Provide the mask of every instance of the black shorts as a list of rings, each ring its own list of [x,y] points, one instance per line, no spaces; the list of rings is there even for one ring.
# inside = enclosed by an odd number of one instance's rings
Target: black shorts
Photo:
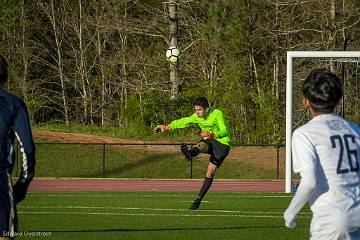
[[[220,141],[207,139],[205,140],[203,139],[199,142],[204,142],[208,144],[209,148],[208,154],[210,154],[210,156],[209,161],[218,167],[220,167],[224,160],[227,156],[230,150],[230,147],[219,142]]]
[[[14,235],[17,231],[17,219],[16,206],[14,203],[12,193],[12,183],[10,175],[5,169],[0,169],[0,236],[5,237],[15,236]]]

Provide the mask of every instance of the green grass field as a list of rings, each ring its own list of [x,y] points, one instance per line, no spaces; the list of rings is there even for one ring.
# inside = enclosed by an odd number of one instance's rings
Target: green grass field
[[[297,219],[298,227],[294,229],[284,228],[282,214],[293,196],[285,193],[233,193],[209,192],[200,209],[196,211],[187,210],[196,193],[182,192],[63,192],[50,193],[30,192],[25,201],[18,205],[18,211],[20,219],[20,231],[24,234],[36,234],[41,231],[50,236],[33,237],[31,239],[87,239],[162,240],[176,239],[185,240],[219,239],[224,240],[244,239],[248,240],[253,239],[257,240],[270,239],[279,240],[284,239],[289,240],[308,239],[309,225],[311,216],[308,208],[304,209]],[[30,239],[24,236],[20,236],[16,239]]]

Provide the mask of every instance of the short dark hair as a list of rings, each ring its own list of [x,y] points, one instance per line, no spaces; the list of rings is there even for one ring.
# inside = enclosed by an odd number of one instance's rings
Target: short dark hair
[[[195,98],[194,102],[194,106],[200,106],[204,108],[204,109],[209,107],[209,105],[208,100],[204,97],[198,97],[196,98]]]
[[[0,86],[2,86],[7,82],[8,78],[8,66],[7,61],[0,53]]]
[[[342,85],[340,79],[336,75],[325,69],[314,69],[309,75],[304,82],[302,88],[303,96],[309,100],[310,104],[314,111],[324,113],[328,113],[333,112],[337,104],[340,100],[342,96],[343,90]]]

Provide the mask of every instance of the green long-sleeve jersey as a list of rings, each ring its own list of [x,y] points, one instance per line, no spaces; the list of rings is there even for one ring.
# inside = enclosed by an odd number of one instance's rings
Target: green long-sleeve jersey
[[[190,125],[195,124],[199,126],[201,130],[209,132],[214,134],[216,140],[225,145],[230,146],[232,145],[231,134],[227,121],[222,111],[214,108],[210,108],[208,112],[204,118],[198,117],[195,113],[188,117],[186,117],[176,120],[172,121],[169,125],[172,129],[176,129],[188,127]]]

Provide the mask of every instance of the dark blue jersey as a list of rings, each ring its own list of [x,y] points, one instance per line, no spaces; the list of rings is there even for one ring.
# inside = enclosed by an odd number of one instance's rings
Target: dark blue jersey
[[[20,144],[22,159],[21,175],[19,181],[28,184],[32,179],[34,175],[35,161],[35,146],[33,141],[29,118],[29,117],[25,103],[19,98],[0,88],[0,147],[1,145],[0,154],[0,168],[5,169],[10,173],[12,172],[14,165],[14,156],[13,143],[16,137]]]

